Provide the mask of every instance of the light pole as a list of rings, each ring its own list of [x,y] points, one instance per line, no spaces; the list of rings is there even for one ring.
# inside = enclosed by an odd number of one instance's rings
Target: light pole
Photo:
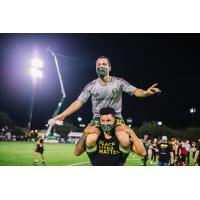
[[[43,76],[43,70],[42,72],[43,65],[43,61],[37,58],[34,58],[31,63],[30,74],[32,78],[32,89],[31,102],[29,114],[28,129],[28,133],[31,130],[32,116],[34,104],[35,99],[35,95],[37,83],[37,79],[41,79]]]

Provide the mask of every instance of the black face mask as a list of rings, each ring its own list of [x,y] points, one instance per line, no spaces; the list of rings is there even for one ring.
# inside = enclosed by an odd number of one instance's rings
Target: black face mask
[[[104,67],[100,66],[102,67],[98,67],[96,70],[96,74],[97,72],[98,77],[103,78],[108,75],[108,69]]]

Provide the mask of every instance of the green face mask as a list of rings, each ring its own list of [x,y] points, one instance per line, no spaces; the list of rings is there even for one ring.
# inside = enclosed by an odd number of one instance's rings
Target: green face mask
[[[107,74],[108,76],[108,69],[104,67],[98,67],[96,70],[97,75],[101,78],[104,78]]]
[[[106,133],[111,132],[112,128],[113,130],[114,125],[110,124],[106,125],[101,125],[101,129]]]

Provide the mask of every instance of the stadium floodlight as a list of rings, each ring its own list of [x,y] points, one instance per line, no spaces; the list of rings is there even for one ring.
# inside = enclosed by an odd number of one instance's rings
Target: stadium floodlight
[[[193,126],[194,124],[194,113],[196,112],[196,108],[193,107],[189,109],[191,115],[192,121]]]
[[[190,113],[192,114],[196,112],[196,108],[190,108]]]
[[[32,78],[32,82],[33,88],[32,90],[31,101],[29,115],[28,130],[29,132],[31,130],[31,126],[32,118],[33,109],[35,98],[36,87],[37,83],[37,79],[42,79],[43,77],[43,70],[42,72],[43,65],[43,61],[38,58],[34,58],[31,63],[30,74]]]
[[[163,122],[162,121],[158,121],[158,125],[161,126],[163,125]]]
[[[30,72],[31,76],[35,79],[39,78],[43,78],[43,73],[40,69],[33,67],[31,69],[30,67]]]
[[[79,117],[76,119],[80,122],[83,120],[81,119],[83,118]]]
[[[43,68],[43,61],[41,59],[37,58],[33,58],[31,62],[32,67],[37,68]]]
[[[30,69],[30,73],[34,80],[34,82],[35,82],[37,78],[43,78],[43,71],[41,70],[43,67],[43,61],[38,58],[33,58],[31,62],[31,66],[32,66]]]

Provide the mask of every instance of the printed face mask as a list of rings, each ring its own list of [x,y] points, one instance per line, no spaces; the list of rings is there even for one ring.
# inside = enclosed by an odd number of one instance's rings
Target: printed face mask
[[[96,69],[96,74],[97,72],[98,77],[103,78],[107,75],[108,75],[108,69],[104,67],[101,66]]]
[[[111,132],[111,130],[112,130],[114,125],[110,124],[106,125],[101,125],[101,129],[106,133]]]

